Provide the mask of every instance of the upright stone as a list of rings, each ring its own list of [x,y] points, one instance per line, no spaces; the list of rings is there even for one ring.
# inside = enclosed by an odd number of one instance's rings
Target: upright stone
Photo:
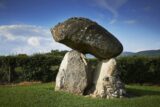
[[[109,60],[104,60],[99,63],[98,65],[97,72],[96,71],[94,75],[94,79],[93,81],[95,85],[95,90],[93,96],[97,97],[106,98],[112,98],[117,97],[115,98],[123,97],[125,94],[124,85],[121,81],[119,77],[118,72],[116,68],[116,60],[113,58]]]
[[[55,90],[61,90],[66,91],[68,92],[82,95],[83,94],[85,89],[87,86],[87,63],[85,59],[85,56],[81,53],[77,51],[73,50],[74,51],[67,52],[65,56],[64,57],[63,61],[62,61],[60,66],[59,71],[56,78],[56,83]]]
[[[123,47],[119,40],[112,34],[104,28],[95,22],[89,19],[80,17],[74,17],[56,25],[55,27],[51,29],[51,32],[53,37],[57,42],[62,43],[75,50],[66,53],[66,54],[62,62],[61,63],[58,74],[56,78],[56,83],[55,90],[61,90],[77,94],[91,94],[96,97],[107,98],[115,98],[113,97],[119,98],[123,97],[125,93],[124,86],[119,77],[119,75],[116,66],[116,60],[113,58],[116,57],[123,51]],[[89,53],[93,55],[102,61],[98,64],[97,71],[93,70],[89,63],[89,65],[88,66],[83,54],[87,54],[85,53]],[[77,50],[79,51],[74,51]]]

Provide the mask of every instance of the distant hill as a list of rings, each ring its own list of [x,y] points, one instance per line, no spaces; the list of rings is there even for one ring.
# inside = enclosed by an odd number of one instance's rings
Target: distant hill
[[[123,56],[131,56],[135,54],[134,52],[124,52],[120,55]]]
[[[141,51],[136,53],[136,55],[140,55],[149,56],[160,56],[160,50],[150,50],[146,51]]]
[[[86,54],[86,57],[90,59],[95,58],[94,56],[90,54]]]
[[[141,56],[154,57],[160,56],[160,49],[158,50],[148,50],[136,52],[124,52],[119,56]],[[88,54],[86,56],[87,58],[91,58],[91,59],[96,57],[92,56],[94,55]]]
[[[137,53],[131,52],[124,52],[119,56],[144,56],[153,57],[160,56],[160,49],[158,50],[148,50],[136,52]]]

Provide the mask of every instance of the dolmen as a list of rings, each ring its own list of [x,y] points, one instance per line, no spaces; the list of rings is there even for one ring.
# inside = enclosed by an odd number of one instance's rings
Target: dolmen
[[[119,40],[112,34],[104,28],[95,22],[89,19],[80,17],[72,17],[74,18],[70,18],[62,23],[57,24],[55,27],[51,28],[51,32],[53,37],[55,41],[63,44],[73,49],[65,54],[60,66],[59,71],[57,75],[56,80],[55,90],[58,91],[64,91],[80,95],[88,95],[93,97],[108,98],[120,98],[124,97],[126,93],[124,85],[121,81],[119,77],[119,73],[120,73],[117,69],[117,63],[115,58],[123,51],[123,47]],[[85,54],[91,54],[95,56],[99,61],[95,71],[94,71],[90,69],[91,64],[86,60]]]

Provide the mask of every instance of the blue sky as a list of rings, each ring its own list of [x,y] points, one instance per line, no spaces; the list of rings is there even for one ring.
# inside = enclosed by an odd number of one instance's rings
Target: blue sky
[[[160,16],[160,0],[0,0],[0,55],[8,54],[12,54],[25,53],[29,54],[41,52],[47,52],[53,49],[65,50],[69,48],[61,44],[55,42],[52,37],[50,32],[50,28],[57,24],[58,22],[62,22],[68,18],[78,16],[89,18],[97,22],[108,30],[118,38],[122,43],[124,47],[124,51],[130,51],[135,52],[145,50],[160,49],[160,20],[159,22]]]

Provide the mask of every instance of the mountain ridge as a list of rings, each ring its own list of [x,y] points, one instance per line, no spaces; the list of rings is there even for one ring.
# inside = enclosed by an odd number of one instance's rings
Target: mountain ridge
[[[127,51],[122,53],[120,56],[147,56],[151,57],[160,56],[160,49],[156,49],[158,50],[147,50],[136,52],[127,52]]]

